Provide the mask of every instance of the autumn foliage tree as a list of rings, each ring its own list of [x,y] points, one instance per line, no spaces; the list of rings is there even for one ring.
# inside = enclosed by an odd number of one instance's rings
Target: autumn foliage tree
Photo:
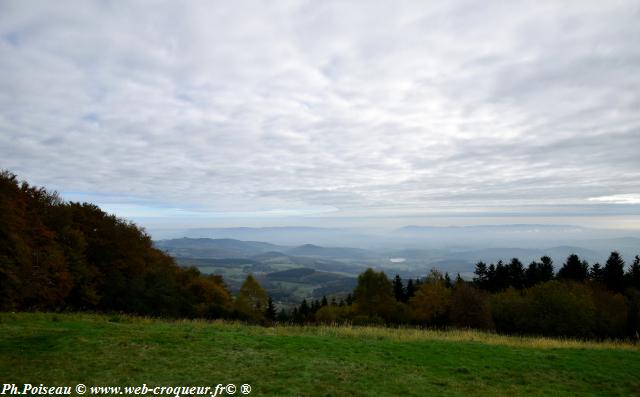
[[[195,268],[187,269],[177,266],[172,258],[153,247],[152,239],[136,225],[103,212],[95,204],[64,202],[58,195],[17,180],[16,175],[4,170],[0,175],[0,310],[74,310],[115,311],[139,314],[178,317],[215,317],[227,315],[230,305],[229,293],[220,277],[203,275]]]
[[[265,319],[265,315],[268,304],[268,296],[266,292],[255,279],[252,275],[248,275],[241,287],[235,302],[235,307],[238,312],[247,319],[260,322]]]
[[[392,284],[383,272],[377,272],[370,268],[363,273],[359,275],[357,285],[354,294],[355,298],[354,309],[357,314],[372,320],[376,319],[389,320],[394,316],[394,311],[397,306],[393,291]]]
[[[420,286],[415,295],[410,301],[410,306],[412,310],[414,320],[421,324],[433,326],[442,326],[446,324],[446,319],[451,303],[451,289],[446,286],[445,280],[442,274],[436,270],[432,270],[427,277],[425,281]]]

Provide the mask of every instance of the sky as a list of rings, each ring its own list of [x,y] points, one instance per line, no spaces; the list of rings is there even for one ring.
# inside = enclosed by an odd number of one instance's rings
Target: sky
[[[35,184],[57,191],[67,200],[94,202],[106,210],[150,228],[303,225],[315,226],[394,227],[409,224],[442,225],[529,223],[556,223],[640,230],[640,3],[636,1],[434,1],[179,1],[1,1],[0,6],[0,166]]]

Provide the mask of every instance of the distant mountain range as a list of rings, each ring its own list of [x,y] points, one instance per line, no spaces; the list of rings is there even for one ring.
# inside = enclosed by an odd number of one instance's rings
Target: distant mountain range
[[[482,225],[460,226],[419,226],[411,225],[396,229],[400,232],[425,232],[460,231],[465,231],[476,232],[484,230],[507,232],[524,232],[535,233],[543,231],[578,232],[582,232],[590,229],[588,229],[583,227],[571,225],[535,224],[503,224],[499,225]]]
[[[350,247],[377,251],[382,249],[386,250],[411,249],[428,250],[446,249],[469,250],[507,247],[530,248],[537,249],[560,246],[573,246],[593,249],[591,243],[599,244],[597,251],[605,248],[611,250],[614,244],[621,243],[625,246],[633,245],[638,246],[640,230],[616,230],[596,229],[570,225],[516,224],[501,225],[449,226],[407,226],[392,230],[354,229],[307,227],[275,227],[253,228],[248,227],[226,228],[200,228],[171,232],[176,237],[223,239],[263,242],[280,246],[293,247],[312,245],[323,247]]]
[[[355,241],[356,245],[366,239],[366,236],[361,236],[360,233],[344,229],[332,228],[302,227],[268,227],[260,228],[239,227],[235,228],[202,228],[190,229],[183,232],[181,236],[193,238],[199,238],[203,237],[216,239],[225,238],[236,239],[246,241],[264,241],[275,244],[291,246],[292,245],[302,245],[311,243],[322,245],[333,245],[339,241],[347,241],[351,246]]]
[[[619,239],[592,240],[580,245],[559,245],[546,248],[494,247],[474,249],[460,248],[436,249],[402,249],[398,250],[353,248],[349,247],[326,247],[310,244],[295,246],[280,245],[256,241],[244,241],[228,238],[219,239],[199,238],[185,238],[156,241],[155,246],[173,256],[181,258],[197,258],[220,259],[239,258],[250,259],[266,263],[294,263],[306,265],[311,264],[317,265],[324,264],[334,268],[341,268],[346,264],[359,267],[368,266],[408,270],[428,267],[434,264],[455,264],[454,268],[441,270],[468,271],[477,261],[494,262],[499,260],[508,261],[512,258],[516,257],[526,264],[545,255],[552,257],[558,265],[569,255],[574,253],[591,263],[604,261],[611,251],[616,250],[630,261],[634,255],[640,254],[640,238],[627,237]]]
[[[300,256],[314,258],[341,259],[345,260],[360,259],[374,259],[380,256],[363,249],[342,247],[323,247],[311,244],[307,244],[291,247],[255,241],[244,241],[227,238],[220,239],[200,238],[185,238],[155,241],[156,247],[163,250],[171,255],[178,257],[209,258],[258,258],[267,259],[280,256]]]
[[[482,248],[454,247],[443,248],[371,249],[344,247],[326,247],[313,244],[305,244],[294,246],[257,241],[246,241],[229,238],[184,238],[155,241],[155,246],[176,258],[179,264],[186,266],[195,266],[205,273],[222,274],[232,289],[237,289],[247,274],[254,274],[272,296],[277,297],[282,302],[294,302],[305,297],[319,297],[332,294],[343,295],[352,291],[357,276],[369,266],[384,271],[391,276],[399,274],[403,277],[424,277],[432,267],[454,275],[458,273],[470,279],[476,262],[494,263],[500,260],[507,262],[514,258],[520,259],[525,266],[545,255],[553,259],[557,271],[569,254],[576,254],[590,263],[604,262],[612,250],[618,250],[629,263],[640,253],[640,239],[633,237],[584,240],[581,245],[558,245],[547,248],[495,247]]]

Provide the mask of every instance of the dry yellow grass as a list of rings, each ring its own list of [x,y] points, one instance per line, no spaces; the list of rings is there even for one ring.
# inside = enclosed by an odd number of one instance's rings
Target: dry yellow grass
[[[333,337],[341,337],[365,339],[381,339],[405,342],[428,341],[432,340],[458,342],[471,342],[495,345],[541,349],[557,349],[561,348],[582,349],[619,349],[640,352],[640,345],[624,340],[606,340],[602,341],[530,336],[512,336],[471,329],[431,329],[408,326],[395,327],[373,326],[357,326],[345,324],[319,325],[303,325],[278,324],[274,326],[266,327],[251,325],[237,321],[190,319],[171,320],[120,314],[112,316],[83,313],[77,313],[70,316],[90,322],[99,322],[110,321],[143,324],[153,324],[158,323],[187,325],[196,328],[217,327],[229,330],[241,330],[256,335],[293,336],[309,335]],[[58,315],[41,313],[41,315],[54,318]],[[11,313],[4,313],[0,318],[8,316],[12,317]]]
[[[284,336],[289,335],[309,334],[323,336],[361,338],[384,339],[409,342],[434,340],[464,342],[474,342],[495,345],[544,349],[572,348],[577,349],[620,349],[636,351],[640,351],[640,345],[628,341],[614,340],[600,341],[528,336],[510,336],[470,329],[451,329],[447,330],[425,329],[413,327],[405,327],[393,328],[374,326],[324,325],[302,326],[278,325],[267,329],[255,330],[257,332]]]

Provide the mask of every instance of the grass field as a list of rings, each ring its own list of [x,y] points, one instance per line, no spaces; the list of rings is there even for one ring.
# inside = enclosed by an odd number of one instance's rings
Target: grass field
[[[311,396],[436,396],[589,395],[612,396],[640,395],[640,347],[623,343],[594,343],[565,340],[507,337],[471,331],[430,331],[365,327],[304,327],[286,326],[265,328],[234,323],[195,321],[164,321],[137,317],[79,314],[22,314],[2,313],[0,317],[0,383],[62,385],[164,385],[207,386],[221,383],[250,384],[254,395]]]

